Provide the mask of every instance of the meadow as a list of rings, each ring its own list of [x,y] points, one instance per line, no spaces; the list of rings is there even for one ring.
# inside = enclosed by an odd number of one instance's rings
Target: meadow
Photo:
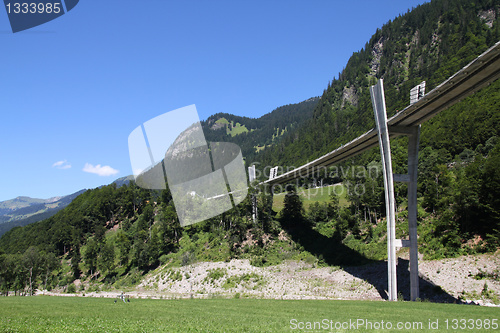
[[[439,304],[419,302],[346,301],[302,300],[222,299],[175,299],[171,300],[133,299],[128,303],[107,298],[35,296],[33,297],[0,297],[0,332],[334,332],[345,331],[368,332],[380,331],[425,332],[447,331],[492,332],[499,331],[500,309],[467,305]],[[465,320],[465,329],[461,330],[461,319]],[[397,329],[398,322],[402,329]]]
[[[321,204],[330,202],[330,194],[335,193],[339,198],[339,203],[342,207],[346,207],[349,203],[347,199],[347,189],[344,185],[340,184],[335,185],[308,189],[304,188],[299,188],[298,193],[302,200],[304,208],[308,209],[310,205],[316,202]],[[287,193],[280,193],[273,196],[273,209],[277,212],[281,211],[284,206],[284,198]]]

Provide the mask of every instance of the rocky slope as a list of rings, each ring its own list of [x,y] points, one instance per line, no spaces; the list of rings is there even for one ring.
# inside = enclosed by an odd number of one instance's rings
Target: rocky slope
[[[264,267],[251,266],[248,260],[232,260],[228,262],[203,262],[176,268],[161,267],[147,275],[136,289],[124,291],[132,298],[185,298],[242,297],[284,299],[325,299],[380,300],[386,299],[387,273],[385,261],[364,266],[348,267],[318,267],[313,263],[288,261],[276,266]],[[500,303],[500,251],[498,253],[439,260],[420,260],[419,265],[421,297],[422,301],[454,303],[473,303],[481,305],[496,306]],[[409,279],[407,254],[401,252],[398,263],[398,289],[401,299],[409,300]],[[117,297],[122,290],[86,293],[85,296],[104,297]]]

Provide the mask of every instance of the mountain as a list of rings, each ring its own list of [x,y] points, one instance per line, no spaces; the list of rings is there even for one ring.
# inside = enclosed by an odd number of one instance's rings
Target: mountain
[[[52,216],[65,207],[70,204],[72,200],[85,191],[86,190],[81,190],[72,194],[64,196],[45,199],[39,199],[22,196],[13,199],[0,202],[0,213],[2,214],[0,217],[0,236],[11,229],[18,226],[24,226],[39,221],[43,220]]]
[[[228,141],[239,145],[242,151],[242,154],[247,161],[253,161],[258,153],[274,145],[284,137],[300,128],[304,123],[312,117],[314,108],[316,107],[320,99],[319,97],[313,97],[299,103],[286,105],[277,108],[271,112],[264,115],[258,118],[253,118],[243,117],[225,113],[219,113],[209,117],[208,119],[202,122],[202,127],[207,141],[212,142]]]
[[[117,187],[119,187],[124,186],[129,184],[132,179],[133,181],[133,175],[129,175],[129,176],[122,177],[114,181],[113,183],[117,185]]]
[[[1,236],[12,228],[19,226],[24,226],[49,218],[68,205],[79,195],[85,192],[87,189],[83,189],[72,194],[64,196],[53,197],[48,199],[42,199],[32,198],[25,196],[20,196],[16,198],[0,202],[0,236]],[[126,176],[117,179],[112,183],[119,187],[128,185],[133,176]]]
[[[62,197],[55,197],[47,199],[42,199],[32,198],[25,196],[20,196],[16,198],[0,202],[0,212],[1,216],[3,216],[16,211],[16,210],[38,204],[45,204],[52,203],[60,199]]]
[[[473,2],[465,0],[454,1],[442,0],[435,0],[415,8],[409,13],[401,15],[378,29],[362,50],[353,53],[345,67],[328,85],[324,91],[311,119],[293,136],[289,136],[273,147],[265,151],[258,159],[263,165],[299,165],[324,154],[355,138],[375,126],[369,90],[369,86],[375,84],[378,79],[384,79],[384,85],[388,116],[391,116],[409,104],[409,89],[426,80],[426,90],[429,91],[472,60],[500,39],[500,27],[498,22],[499,6],[498,1],[482,0]],[[487,136],[480,136],[470,145],[484,144],[491,137],[498,134],[494,127]]]
[[[71,200],[83,191],[80,191],[73,194],[66,196],[53,197],[48,199],[42,199],[32,198],[25,196],[20,196],[14,199],[4,201],[0,202],[0,223],[6,223],[23,219],[47,212],[56,211],[61,209],[68,205]]]
[[[127,186],[130,182],[134,180],[134,176],[133,175],[129,175],[117,179],[110,184],[115,184],[117,188],[121,187],[122,186]],[[107,185],[102,185],[105,186]]]

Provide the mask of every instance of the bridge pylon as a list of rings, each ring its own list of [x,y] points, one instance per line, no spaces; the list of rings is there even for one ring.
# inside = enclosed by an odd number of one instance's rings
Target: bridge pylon
[[[396,247],[401,246],[409,246],[410,250],[410,298],[414,302],[419,296],[418,254],[417,231],[417,187],[418,165],[418,157],[420,130],[420,125],[406,126],[389,126],[387,122],[386,106],[384,95],[383,81],[381,78],[376,85],[370,87],[370,91],[378,135],[383,171],[386,207],[387,229],[388,264],[388,299],[391,301],[397,301],[397,284]],[[408,183],[408,208],[409,240],[396,240],[395,235],[395,212],[394,181],[404,182]],[[393,174],[390,144],[390,134],[403,135],[409,136],[408,155],[408,174]]]

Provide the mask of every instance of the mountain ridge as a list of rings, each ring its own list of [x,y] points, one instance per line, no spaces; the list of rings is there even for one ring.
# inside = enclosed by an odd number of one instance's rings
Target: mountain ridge
[[[32,198],[28,196],[19,196],[13,199],[11,199],[0,202],[0,223],[5,223],[24,218],[29,216],[24,215],[32,215],[47,209],[55,208],[59,206],[61,201],[66,197],[74,195],[74,192],[73,194],[62,196],[57,196],[46,199]]]
[[[0,215],[6,211],[14,211],[21,208],[27,207],[34,204],[41,204],[52,203],[59,200],[65,196],[57,196],[46,199],[34,198],[27,196],[18,196],[18,197],[0,202]]]
[[[312,97],[300,102],[281,106],[257,118],[251,118],[225,113],[217,113],[209,117],[201,123],[207,141],[212,142],[228,141],[239,145],[246,161],[253,161],[258,153],[262,150],[274,145],[278,142],[290,132],[299,128],[304,124],[312,117],[313,111],[320,99],[319,97]],[[240,130],[236,135],[232,135],[232,131],[235,127],[246,129]],[[222,119],[226,120],[221,122]]]
[[[23,226],[43,220],[52,216],[70,204],[74,198],[87,190],[84,189],[68,195],[56,197],[52,197],[48,199],[34,199],[26,196],[22,196],[9,200],[0,203],[12,207],[11,203],[20,198],[22,199],[18,201],[25,203],[21,206],[7,211],[3,209],[3,215],[0,215],[0,236],[15,227]],[[25,204],[30,203],[29,206]]]
[[[21,196],[0,202],[0,237],[9,230],[16,227],[23,226],[43,220],[55,215],[58,211],[63,209],[67,206],[78,196],[88,190],[83,189],[68,195],[57,196],[46,199],[32,198],[28,196]],[[131,175],[115,179],[111,184],[115,184],[117,188],[127,185],[134,177]],[[101,188],[110,184],[99,186]]]

